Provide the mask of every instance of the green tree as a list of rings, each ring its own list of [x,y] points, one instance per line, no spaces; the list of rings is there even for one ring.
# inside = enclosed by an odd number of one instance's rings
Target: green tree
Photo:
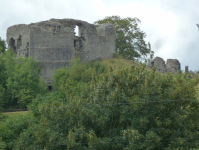
[[[70,94],[73,93],[79,93],[81,88],[81,86],[87,86],[90,81],[92,80],[92,76],[94,76],[98,79],[100,78],[100,74],[107,72],[105,65],[104,66],[101,60],[102,59],[95,60],[85,64],[81,64],[79,58],[73,58],[72,62],[70,66],[66,66],[62,68],[55,70],[55,73],[53,77],[54,82],[53,85],[55,92],[59,93],[60,96],[64,98],[65,98],[66,90],[64,89],[71,89]]]
[[[2,40],[0,36],[0,53],[5,51],[6,49],[6,45],[5,40]]]
[[[198,101],[194,100],[196,97],[196,91],[195,87],[199,81],[198,76],[191,80],[187,74],[182,74],[174,75],[170,73],[163,75],[154,71],[147,71],[143,65],[143,68],[133,68],[119,71],[115,74],[112,69],[107,73],[103,73],[103,80],[99,80],[93,76],[89,86],[81,86],[81,92],[76,94],[71,92],[72,84],[67,82],[62,84],[67,94],[65,99],[58,98],[56,94],[52,93],[44,96],[38,96],[29,106],[31,117],[27,130],[20,134],[19,140],[16,144],[17,147],[24,147],[30,149],[37,149],[39,144],[39,149],[90,149],[99,149],[97,150],[112,149],[139,150],[146,149],[150,150],[159,149],[167,150],[174,149],[189,149],[198,148],[199,125],[199,115],[198,111],[199,105]],[[79,85],[74,84],[74,88]]]
[[[9,117],[3,122],[0,123],[0,149],[2,150],[4,147],[6,150],[9,149],[13,149],[17,142],[17,138],[18,138],[21,132],[23,132],[23,130],[27,129],[28,125],[28,122],[30,117],[27,115],[18,115],[20,116]]]
[[[27,58],[23,58],[19,57],[18,59],[15,59],[15,56],[9,48],[8,50],[1,54],[0,57],[0,101],[1,105],[4,109],[13,108],[26,108],[27,104],[28,104],[35,98],[37,94],[44,92],[45,94],[46,90],[46,86],[44,82],[40,78],[40,69],[36,61],[31,58],[31,57]]]
[[[154,53],[151,49],[151,45],[148,41],[148,44],[145,43],[144,39],[146,36],[146,34],[142,31],[140,29],[138,26],[138,25],[141,21],[137,18],[132,18],[128,17],[123,19],[118,16],[111,16],[107,17],[104,17],[106,18],[94,22],[95,25],[105,24],[109,23],[115,25],[117,38],[116,41],[116,46],[115,50],[116,54],[120,54],[127,59],[141,58],[139,57],[144,56],[150,55],[150,59],[152,59],[154,54]]]
[[[5,68],[3,64],[3,60],[1,58],[2,58],[2,54],[1,53],[3,53],[4,52],[6,48],[6,44],[5,41],[0,38],[0,105],[0,110],[4,108],[2,107],[3,105],[3,100],[4,90],[5,80],[5,76],[4,71],[5,73]]]

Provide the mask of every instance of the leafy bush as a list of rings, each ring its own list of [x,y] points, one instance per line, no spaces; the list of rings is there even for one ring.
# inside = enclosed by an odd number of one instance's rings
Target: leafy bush
[[[7,117],[7,116],[1,113],[0,114],[0,125],[2,121],[3,122]]]
[[[8,49],[8,50],[1,54],[0,55],[0,103],[2,107],[1,109],[16,108],[26,108],[27,104],[31,102],[33,98],[35,98],[37,94],[47,92],[46,87],[47,87],[40,77],[40,69],[36,61],[31,58],[31,57],[27,58],[23,58],[19,57],[18,59],[15,59],[15,54],[12,53],[10,49]]]
[[[145,68],[133,68],[117,72],[116,74],[111,71],[103,74],[103,80],[99,80],[93,76],[92,81],[87,84],[87,86],[79,85],[72,81],[69,83],[62,84],[62,88],[66,90],[66,98],[62,99],[52,94],[37,97],[29,107],[32,113],[28,129],[21,133],[17,146],[28,145],[28,149],[35,149],[39,144],[41,149],[49,148],[56,149],[126,149],[146,149],[150,150],[157,149],[162,149],[166,150],[173,149],[191,149],[199,147],[198,143],[199,127],[198,101],[194,100],[196,97],[196,91],[195,87],[199,80],[197,76],[195,79],[190,79],[186,73],[182,74],[174,75],[170,73],[163,75],[157,72],[144,70]],[[69,92],[72,87],[73,91],[78,86],[79,92]],[[70,88],[69,84],[74,85]]]
[[[0,148],[13,149],[13,148],[17,143],[17,139],[20,135],[20,133],[27,129],[28,125],[28,118],[31,118],[27,115],[23,116],[20,116],[10,117],[5,120],[7,121],[2,122],[0,126]]]
[[[81,64],[79,58],[74,58],[70,67],[65,66],[67,67],[61,68],[56,70],[54,75],[53,78],[54,83],[53,87],[55,88],[55,91],[62,91],[61,93],[65,95],[64,93],[66,93],[66,88],[73,91],[79,91],[77,88],[84,85],[85,86],[91,81],[93,76],[98,79],[101,77],[101,74],[107,72],[106,68],[103,64],[101,60],[101,59],[96,60],[85,64]],[[72,89],[74,86],[74,89],[73,90]],[[71,92],[69,90],[67,91]]]
[[[6,49],[6,44],[5,40],[2,40],[0,36],[0,53],[4,52]]]

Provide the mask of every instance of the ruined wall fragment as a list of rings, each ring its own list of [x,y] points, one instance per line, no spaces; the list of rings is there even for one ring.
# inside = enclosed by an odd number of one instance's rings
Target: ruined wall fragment
[[[164,69],[164,72],[169,72],[176,73],[180,72],[178,71],[181,70],[181,66],[180,62],[176,59],[167,59],[166,65],[165,62],[161,57],[155,57],[148,65],[149,68],[153,68],[151,67],[155,66],[157,67],[156,71],[162,72]]]
[[[167,71],[166,68],[165,61],[160,57],[156,57],[149,63],[148,67],[153,68],[155,66],[156,66],[156,70],[160,72],[164,72],[162,71],[166,72]]]
[[[167,72],[178,73],[179,71],[180,69],[181,71],[181,66],[180,62],[176,59],[167,59],[166,65],[167,71]]]

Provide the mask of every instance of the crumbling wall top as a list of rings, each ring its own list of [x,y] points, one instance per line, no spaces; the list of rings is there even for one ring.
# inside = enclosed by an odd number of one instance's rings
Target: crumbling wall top
[[[154,66],[158,67],[157,68],[156,67],[157,71],[162,71],[160,72],[165,71],[166,73],[166,68],[165,61],[160,57],[156,57],[149,63],[148,67],[152,68]]]
[[[181,68],[181,66],[180,62],[176,59],[167,59],[166,66],[168,72],[177,73],[178,73],[178,72]]]
[[[166,65],[165,62],[161,57],[155,57],[148,65],[149,68],[153,68],[151,67],[155,66],[158,68],[155,70],[162,72],[164,70],[166,72],[179,73],[177,72],[181,69],[181,65],[180,62],[176,59],[167,59]]]

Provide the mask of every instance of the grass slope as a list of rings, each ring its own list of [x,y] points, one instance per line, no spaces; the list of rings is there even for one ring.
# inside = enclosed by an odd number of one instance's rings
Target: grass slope
[[[20,115],[24,115],[28,114],[28,111],[18,111],[14,112],[8,112],[2,113],[5,115],[9,117],[17,116]]]

